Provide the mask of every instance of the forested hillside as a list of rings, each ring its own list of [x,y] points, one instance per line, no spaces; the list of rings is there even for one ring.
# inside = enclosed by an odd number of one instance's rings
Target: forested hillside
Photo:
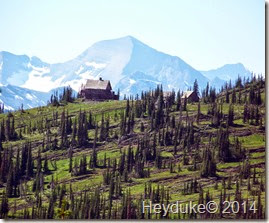
[[[0,115],[0,218],[39,219],[200,219],[227,219],[231,218],[248,219],[265,219],[265,81],[262,77],[243,80],[239,77],[234,86],[230,83],[225,85],[219,93],[208,85],[202,92],[200,102],[188,103],[186,98],[181,100],[182,91],[173,92],[167,96],[159,85],[154,91],[146,92],[121,101],[98,102],[84,102],[80,99],[73,99],[68,90],[59,99],[53,95],[50,105],[27,110],[21,109],[15,112]],[[215,201],[220,209],[215,213],[168,213],[165,217],[163,212],[152,214],[147,210],[143,213],[142,202],[167,204],[178,201],[183,204],[191,201],[197,204],[205,204],[210,201]],[[232,206],[227,209],[223,204],[225,200],[236,201],[240,208],[236,212]],[[196,82],[193,89],[198,92],[198,86]]]

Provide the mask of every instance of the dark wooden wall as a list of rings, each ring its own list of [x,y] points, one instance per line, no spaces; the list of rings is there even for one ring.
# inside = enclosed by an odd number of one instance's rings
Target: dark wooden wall
[[[199,98],[197,94],[195,93],[193,93],[189,96],[188,101],[189,102],[198,102],[199,100]]]
[[[119,100],[119,96],[114,94],[114,92],[109,90],[93,89],[83,89],[85,90],[81,90],[81,97],[85,98],[85,99],[98,101],[111,100]]]

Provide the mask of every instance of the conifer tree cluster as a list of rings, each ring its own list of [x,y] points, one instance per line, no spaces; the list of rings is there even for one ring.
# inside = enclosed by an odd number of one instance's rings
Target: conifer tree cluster
[[[73,89],[70,86],[64,87],[61,93],[59,93],[57,89],[51,96],[50,100],[49,100],[48,104],[51,104],[53,106],[58,106],[62,104],[73,103],[76,98],[76,96],[74,94]]]
[[[142,92],[140,96],[126,98],[124,108],[111,111],[105,108],[99,113],[93,110],[81,109],[74,114],[65,107],[55,108],[46,116],[41,115],[33,120],[22,121],[10,113],[0,123],[0,184],[4,186],[0,204],[0,217],[5,218],[12,216],[11,209],[15,210],[15,204],[10,202],[10,198],[24,198],[30,203],[17,213],[19,218],[70,219],[203,219],[223,217],[221,212],[213,214],[183,214],[163,216],[163,212],[153,215],[148,212],[142,213],[142,201],[157,203],[169,203],[172,199],[170,190],[174,188],[166,185],[169,180],[178,180],[187,173],[194,175],[181,181],[177,191],[184,195],[194,195],[198,197],[198,202],[204,204],[213,199],[214,194],[207,190],[204,182],[214,182],[214,188],[220,190],[220,210],[224,210],[221,201],[233,198],[241,203],[250,200],[243,195],[242,187],[246,187],[250,195],[257,200],[257,213],[238,213],[238,218],[265,218],[261,195],[265,190],[264,177],[249,159],[250,156],[243,147],[242,140],[232,131],[237,127],[239,116],[246,124],[263,131],[264,114],[260,108],[265,105],[261,95],[265,82],[261,77],[243,81],[239,76],[235,83],[229,82],[218,92],[208,84],[202,92],[202,99],[197,104],[189,104],[187,98],[183,99],[181,91],[165,93],[161,85],[149,92]],[[56,92],[51,100],[51,104],[58,105],[74,101],[72,89],[66,88],[60,97]],[[222,176],[219,166],[230,162],[240,162],[237,175]],[[91,186],[83,185],[83,189],[71,186],[74,181],[94,179],[95,174],[99,174],[97,183]],[[135,191],[136,184],[141,181],[146,182],[142,189],[142,194]],[[60,173],[64,172],[68,177],[59,180],[57,175],[60,168]],[[193,91],[199,93],[198,81],[194,82]],[[238,113],[237,106],[245,107],[242,115]],[[64,170],[57,158],[64,157]],[[33,136],[42,139],[38,141],[26,141]],[[25,143],[13,145],[13,143],[25,138]],[[168,174],[159,180],[159,175]]]

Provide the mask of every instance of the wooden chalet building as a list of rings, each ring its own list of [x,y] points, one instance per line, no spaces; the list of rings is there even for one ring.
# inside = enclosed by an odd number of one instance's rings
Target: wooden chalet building
[[[80,97],[81,97],[87,100],[99,101],[112,100],[119,100],[119,95],[116,95],[112,89],[111,85],[109,80],[104,80],[101,78],[98,79],[100,80],[90,80],[89,78],[84,86],[83,84],[79,93]]]
[[[182,96],[181,99],[183,101],[184,101],[186,96],[188,102],[190,103],[193,102],[197,102],[199,101],[199,97],[197,93],[193,91],[185,91]]]

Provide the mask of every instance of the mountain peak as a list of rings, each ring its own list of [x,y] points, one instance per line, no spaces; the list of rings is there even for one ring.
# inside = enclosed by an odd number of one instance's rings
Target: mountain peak
[[[197,79],[201,88],[205,87],[208,81],[211,80],[218,85],[224,80],[236,79],[239,73],[243,76],[249,75],[242,64],[228,65],[217,71],[208,73],[204,75],[179,58],[159,51],[142,42],[133,36],[129,35],[118,38],[97,42],[75,58],[64,63],[48,64],[36,57],[31,57],[20,55],[16,55],[6,52],[0,52],[0,64],[1,68],[0,83],[4,85],[9,84],[29,89],[47,92],[57,87],[70,85],[74,90],[78,90],[83,83],[88,79],[95,79],[100,77],[110,81],[114,90],[120,89],[122,94],[131,95],[140,94],[141,90],[145,91],[150,89],[154,89],[158,84],[162,84],[164,90],[186,90]],[[10,105],[14,104],[15,96],[11,99],[4,104]],[[219,77],[219,79],[214,79],[214,77]]]
[[[137,40],[138,41],[136,38],[130,35],[126,35],[128,36],[124,36],[117,39],[126,39]]]
[[[125,36],[118,39],[123,39],[131,41],[134,43],[136,42],[137,43],[143,43],[141,44],[146,45],[138,39],[130,35],[126,35],[128,36]]]
[[[232,81],[236,79],[238,76],[238,75],[242,77],[244,76],[247,77],[251,77],[251,74],[249,70],[241,63],[236,63],[234,64],[226,64],[216,69],[214,69],[206,71],[201,71],[201,73],[211,80],[212,80],[216,77],[218,77],[223,80],[228,81],[231,79]]]
[[[0,53],[2,56],[9,57],[25,57],[30,58],[25,54],[21,54],[17,55],[19,54],[14,54],[7,51],[0,51]]]
[[[245,69],[245,67],[242,63],[238,62],[239,63],[230,64],[226,64],[219,68],[218,69],[226,67],[234,67],[241,68]]]
[[[141,42],[141,41],[134,37],[130,35],[128,35],[126,36],[120,37],[106,40],[102,40],[105,41],[112,41],[125,40],[129,40],[134,41]],[[102,41],[98,41],[101,42],[102,42]]]
[[[115,48],[132,48],[135,46],[145,47],[152,48],[150,47],[131,35],[127,35],[127,36],[120,37],[118,38],[110,39],[99,41],[95,43],[90,47],[85,51],[87,51],[93,49],[91,48],[107,49],[111,49],[115,50]]]

